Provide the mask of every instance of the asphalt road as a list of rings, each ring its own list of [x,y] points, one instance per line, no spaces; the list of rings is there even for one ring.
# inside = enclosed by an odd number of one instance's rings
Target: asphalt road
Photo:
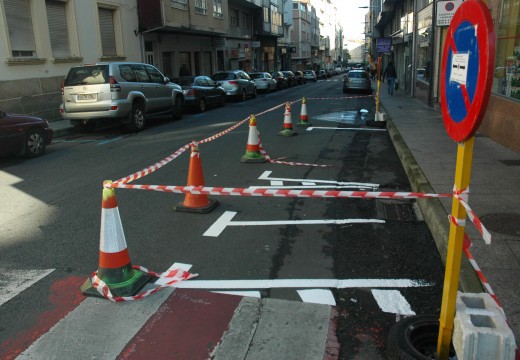
[[[244,164],[239,161],[245,152],[249,128],[246,123],[220,137],[199,145],[206,186],[230,187],[271,186],[271,179],[282,181],[284,186],[301,186],[302,179],[320,186],[329,181],[377,184],[377,191],[410,191],[410,186],[387,133],[381,129],[365,128],[362,109],[373,115],[375,106],[373,97],[353,94],[345,100],[339,77],[256,97],[244,102],[228,102],[225,107],[211,109],[204,113],[186,112],[182,120],[172,121],[168,118],[151,119],[143,132],[130,134],[112,126],[89,134],[78,134],[56,139],[42,158],[27,160],[10,157],[0,159],[0,185],[2,192],[0,209],[0,293],[6,301],[0,305],[0,358],[19,353],[26,348],[28,339],[36,340],[48,317],[67,313],[83,299],[78,287],[98,266],[102,181],[120,179],[157,163],[188,143],[218,134],[252,114],[257,114],[257,125],[264,148],[272,159],[329,166],[325,167],[273,164]],[[174,213],[173,207],[184,200],[184,195],[140,190],[116,189],[118,205],[132,263],[161,273],[175,262],[193,264],[192,270],[203,280],[322,279],[408,279],[424,282],[428,286],[400,289],[400,298],[411,307],[401,314],[383,309],[382,302],[373,300],[380,294],[368,288],[332,290],[337,306],[337,332],[341,345],[341,358],[355,358],[353,354],[364,354],[369,358],[382,357],[386,333],[399,316],[412,313],[438,313],[442,290],[443,268],[430,233],[416,212],[413,200],[247,197],[231,196],[209,196],[221,204],[209,214]],[[186,152],[158,170],[131,183],[153,185],[186,185],[190,154]],[[20,293],[7,289],[12,273],[32,271],[42,274],[42,278]],[[301,301],[294,288],[259,289],[262,297]],[[292,119],[296,136],[279,136],[284,118],[285,101],[293,102]],[[216,236],[203,235],[226,213],[233,214],[232,223]],[[296,127],[304,95],[313,130]],[[374,219],[380,222],[325,224],[323,220]],[[311,223],[284,224],[288,220],[306,221]]]

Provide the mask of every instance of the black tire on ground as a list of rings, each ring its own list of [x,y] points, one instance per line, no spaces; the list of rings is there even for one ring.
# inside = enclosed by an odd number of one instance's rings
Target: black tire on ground
[[[183,101],[181,97],[180,96],[176,96],[175,99],[173,112],[172,116],[172,120],[179,120],[182,118],[183,112]]]
[[[242,101],[246,101],[247,97],[246,90],[244,89],[243,88],[239,96],[239,100]]]
[[[202,97],[199,101],[198,107],[198,111],[200,112],[204,112],[206,109],[206,104],[204,99]]]
[[[41,129],[35,128],[30,128],[25,135],[24,151],[24,155],[29,158],[34,158],[40,156],[45,152],[46,146],[46,142],[45,133]]]
[[[439,330],[439,315],[431,315],[418,315],[405,318],[394,325],[391,329],[388,336],[386,346],[386,354],[388,359],[403,360],[430,360],[436,358],[437,346]],[[449,356],[455,356],[455,352],[451,350]]]
[[[143,130],[145,126],[146,121],[144,113],[144,106],[140,103],[134,103],[132,107],[132,109],[129,115],[129,122],[127,125],[128,130],[131,131],[137,132]]]
[[[257,97],[257,88],[255,87],[253,91],[252,97],[255,98]]]

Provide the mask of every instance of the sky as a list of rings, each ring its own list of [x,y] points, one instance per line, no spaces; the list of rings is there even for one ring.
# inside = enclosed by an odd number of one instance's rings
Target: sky
[[[344,35],[345,39],[354,39],[361,40],[366,37],[362,34],[364,30],[365,15],[370,9],[360,9],[359,6],[369,6],[369,0],[333,0],[337,8],[344,31]]]

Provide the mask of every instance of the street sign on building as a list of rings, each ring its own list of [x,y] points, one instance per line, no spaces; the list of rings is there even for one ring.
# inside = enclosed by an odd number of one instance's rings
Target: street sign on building
[[[444,26],[449,26],[452,18],[459,6],[462,4],[463,0],[450,0],[448,1],[437,1],[436,14],[436,25],[441,27]]]
[[[389,53],[391,52],[392,42],[392,38],[390,37],[386,37],[382,38],[376,38],[376,44],[377,52],[380,53]]]

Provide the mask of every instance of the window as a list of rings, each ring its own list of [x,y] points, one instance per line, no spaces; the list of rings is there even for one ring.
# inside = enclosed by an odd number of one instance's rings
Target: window
[[[241,27],[246,29],[249,28],[248,14],[244,13],[241,13],[240,16],[240,25]]]
[[[230,23],[232,27],[238,27],[239,25],[238,20],[239,22],[239,13],[237,9],[230,9]]]
[[[205,15],[207,15],[207,0],[195,0],[195,13]]]
[[[496,37],[497,35],[494,76],[492,91],[497,94],[505,96],[509,98],[520,100],[520,3],[518,0],[503,0],[499,17],[496,21],[498,24]]]
[[[150,77],[151,81],[155,83],[159,83],[163,84],[164,82],[164,76],[154,67],[150,65],[148,65],[147,64],[146,69]]]
[[[114,24],[114,10],[100,7],[98,10],[102,51],[102,56],[117,56],[115,33]]]
[[[29,0],[4,0],[5,17],[6,19],[11,50],[11,56],[14,58],[36,58],[36,50],[30,5]]]
[[[222,4],[222,0],[214,0],[213,3],[213,16],[220,19],[223,18]]]
[[[171,0],[171,7],[183,10],[187,10],[187,4],[188,0]]]
[[[66,3],[62,1],[50,0],[46,0],[46,6],[48,25],[53,58],[62,58],[70,56],[70,51],[66,11]]]

